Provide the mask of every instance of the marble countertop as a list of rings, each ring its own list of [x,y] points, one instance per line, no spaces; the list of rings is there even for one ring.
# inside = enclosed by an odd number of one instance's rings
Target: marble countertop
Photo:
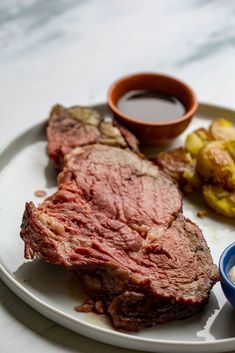
[[[200,101],[235,108],[235,1],[187,0],[147,0],[108,0],[0,0],[0,80],[1,84],[0,105],[0,146],[24,130],[45,118],[53,104],[61,103],[67,106],[77,104],[85,105],[106,100],[107,89],[111,82],[124,74],[141,71],[159,71],[176,76],[184,80],[194,88]],[[0,297],[1,301],[0,314],[0,352],[9,353],[22,352],[26,353],[55,352],[90,352],[94,349],[98,352],[132,352],[127,350],[111,347],[80,336],[46,319],[17,298],[4,284],[0,281]]]

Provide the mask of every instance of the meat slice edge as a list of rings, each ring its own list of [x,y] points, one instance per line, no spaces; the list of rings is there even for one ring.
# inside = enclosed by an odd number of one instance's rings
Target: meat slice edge
[[[129,131],[119,124],[112,118],[104,118],[97,110],[87,107],[76,106],[69,108],[65,108],[61,105],[57,105],[52,108],[49,118],[47,130],[48,148],[48,155],[56,169],[62,170],[63,166],[64,156],[75,148],[96,143],[130,149],[139,154],[138,142],[137,138]]]
[[[27,203],[22,223],[21,236],[25,243],[25,257],[31,259],[35,256],[42,258],[48,262],[58,264],[76,272],[82,283],[85,291],[95,304],[88,307],[98,307],[109,316],[114,327],[128,331],[136,331],[142,328],[171,320],[185,318],[199,312],[208,300],[211,288],[218,279],[218,271],[212,260],[210,252],[200,229],[181,214],[182,206],[182,195],[173,180],[151,163],[139,156],[137,139],[127,130],[113,121],[106,121],[95,111],[89,108],[77,107],[66,109],[61,106],[55,106],[52,111],[47,131],[48,139],[48,154],[57,169],[63,169],[58,178],[58,190],[37,208],[31,203]]]
[[[38,256],[51,263],[62,265],[76,272],[82,282],[85,292],[95,301],[101,301],[115,328],[123,329],[128,331],[137,330],[141,328],[166,321],[188,317],[200,311],[209,298],[209,293],[213,285],[218,279],[218,271],[212,260],[208,247],[198,227],[181,214],[174,220],[169,228],[159,231],[157,239],[143,239],[141,235],[131,229],[128,229],[133,238],[132,244],[119,248],[114,244],[115,234],[106,241],[103,232],[99,233],[99,237],[92,235],[88,225],[80,220],[76,219],[77,230],[72,233],[72,226],[68,220],[63,221],[63,210],[67,209],[66,205],[60,205],[61,217],[52,216],[47,207],[37,208],[31,203],[27,205],[21,235],[26,245],[26,254]],[[103,231],[105,222],[100,214],[93,214]],[[172,247],[172,243],[182,248]],[[75,215],[70,214],[70,221]]]
[[[207,245],[199,228],[180,213],[182,200],[181,195],[175,183],[150,162],[142,159],[130,151],[96,144],[76,149],[67,155],[64,169],[59,178],[59,190],[45,201],[37,208],[31,203],[27,204],[22,226],[21,235],[26,245],[26,256],[30,258],[36,255],[49,262],[64,266],[76,272],[80,279],[86,292],[93,300],[102,302],[106,312],[111,318],[114,327],[129,330],[135,330],[161,322],[186,317],[200,311],[208,299],[211,287],[218,279],[218,272],[214,265]],[[145,200],[139,199],[144,187]],[[133,304],[136,310],[133,314]]]

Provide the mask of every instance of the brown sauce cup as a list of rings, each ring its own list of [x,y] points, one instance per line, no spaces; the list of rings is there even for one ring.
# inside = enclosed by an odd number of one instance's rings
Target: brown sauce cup
[[[158,146],[164,144],[178,136],[186,129],[197,109],[198,105],[196,96],[192,89],[187,84],[180,80],[166,75],[155,73],[138,73],[123,77],[112,84],[108,91],[108,104],[114,115],[117,120],[132,131],[137,137],[143,145],[152,146]],[[172,96],[176,98],[183,104],[185,111],[183,115],[176,117],[172,119],[153,122],[148,122],[135,117],[127,115],[118,109],[117,104],[120,98],[126,93],[135,90],[144,90],[155,91],[162,94]]]

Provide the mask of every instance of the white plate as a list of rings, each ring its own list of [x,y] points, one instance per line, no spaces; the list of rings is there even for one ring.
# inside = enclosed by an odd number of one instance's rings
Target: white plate
[[[117,346],[146,351],[177,352],[216,352],[227,351],[235,349],[235,338],[234,311],[226,301],[219,283],[213,288],[209,302],[201,313],[189,319],[160,325],[131,334],[115,331],[106,317],[90,314],[78,313],[74,310],[75,306],[82,302],[82,294],[68,271],[58,266],[47,264],[42,261],[26,261],[23,256],[23,243],[19,236],[19,232],[25,201],[33,200],[37,205],[41,200],[34,196],[34,192],[41,189],[46,190],[49,195],[56,190],[55,173],[48,163],[48,159],[46,153],[45,122],[25,132],[9,144],[2,152],[0,156],[0,224],[1,244],[0,248],[1,272],[1,277],[12,290],[27,303],[44,315],[67,328],[96,340]],[[201,227],[210,247],[214,260],[217,264],[221,253],[225,247],[235,240],[234,222],[209,212],[208,218],[200,219],[196,216],[197,211],[206,207],[200,199],[192,201],[184,199],[184,214],[193,220]],[[229,117],[235,120],[235,112],[227,109],[201,104],[197,115],[186,132],[174,142],[174,145],[182,145],[188,132],[200,126],[208,126],[212,118],[219,117]],[[107,105],[100,105],[96,107],[108,115]]]

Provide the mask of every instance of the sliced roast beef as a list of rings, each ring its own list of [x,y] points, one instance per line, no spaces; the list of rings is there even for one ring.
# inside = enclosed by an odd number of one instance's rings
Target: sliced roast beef
[[[153,156],[152,161],[160,167],[165,173],[169,175],[181,185],[185,185],[185,180],[183,176],[183,175],[185,171],[192,163],[192,159],[189,153],[182,147],[176,149],[160,152],[154,157]]]
[[[36,208],[32,202],[27,204],[23,218],[21,236],[25,243],[25,258],[39,257],[49,262],[61,265],[76,272],[80,279],[87,294],[110,318],[115,328],[131,331],[175,319],[182,319],[199,312],[208,299],[211,288],[218,279],[218,271],[212,260],[209,249],[199,228],[181,214],[182,198],[175,182],[151,162],[143,159],[129,150],[97,144],[76,148],[67,153],[63,161],[64,167],[58,178],[58,191]]]
[[[76,106],[67,109],[60,105],[56,105],[51,111],[47,130],[48,146],[48,154],[55,167],[60,170],[63,168],[63,164],[64,156],[74,148],[77,147],[97,143],[125,148],[129,148],[138,153],[138,139],[126,129],[118,124],[114,119],[109,118],[103,118],[98,111],[87,107],[82,107]]]

